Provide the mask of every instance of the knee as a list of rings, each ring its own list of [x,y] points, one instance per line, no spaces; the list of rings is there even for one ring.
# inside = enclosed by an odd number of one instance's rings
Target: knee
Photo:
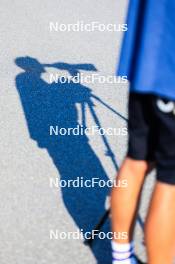
[[[123,169],[124,169],[130,172],[131,173],[136,174],[141,173],[145,174],[149,169],[149,163],[147,161],[141,160],[135,160],[128,157],[127,157],[123,163],[122,167],[120,168]]]

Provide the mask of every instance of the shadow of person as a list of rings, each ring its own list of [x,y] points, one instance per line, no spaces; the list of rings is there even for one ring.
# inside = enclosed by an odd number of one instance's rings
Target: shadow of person
[[[39,147],[47,149],[48,153],[59,172],[60,180],[68,181],[69,180],[75,180],[82,177],[84,181],[94,178],[98,178],[107,182],[108,178],[99,159],[91,147],[88,138],[85,134],[79,135],[67,134],[63,136],[59,135],[50,135],[50,126],[62,128],[66,129],[71,128],[75,128],[81,125],[78,120],[78,112],[76,106],[77,103],[83,104],[84,102],[88,102],[91,95],[91,90],[79,83],[69,82],[61,83],[61,82],[49,84],[41,78],[41,74],[45,72],[44,66],[35,59],[30,57],[20,57],[15,60],[16,65],[25,71],[16,76],[16,86],[20,97],[26,120],[29,132],[31,138],[36,141]],[[96,184],[94,188],[80,187],[78,188],[66,186],[61,188],[63,200],[68,212],[74,220],[77,226],[85,232],[91,231],[95,224],[104,213],[104,206],[106,197],[109,191],[108,187],[101,188]],[[102,240],[96,239],[92,251],[99,264],[106,264],[111,263],[111,257],[109,239]],[[83,69],[88,70],[95,67],[88,64],[83,64]],[[109,222],[104,227],[105,232],[109,232]],[[71,65],[65,64],[63,65],[70,72]],[[56,64],[58,69],[60,64]]]

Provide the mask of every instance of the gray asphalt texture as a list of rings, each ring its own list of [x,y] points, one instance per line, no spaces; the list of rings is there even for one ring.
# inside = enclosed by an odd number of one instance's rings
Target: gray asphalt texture
[[[0,103],[1,107],[0,152],[0,170],[1,174],[0,195],[0,264],[60,264],[64,263],[79,264],[111,264],[111,258],[109,241],[95,241],[92,249],[84,245],[81,239],[50,239],[50,230],[57,230],[57,232],[73,232],[82,228],[86,231],[90,231],[104,213],[106,196],[109,190],[105,188],[90,190],[78,190],[50,187],[50,180],[74,178],[83,176],[87,178],[98,177],[105,179],[113,179],[117,172],[110,156],[105,154],[109,145],[115,155],[116,163],[120,165],[126,152],[127,136],[107,136],[108,146],[100,135],[78,137],[54,138],[48,137],[48,124],[73,125],[81,124],[82,119],[81,108],[82,103],[86,102],[86,122],[88,127],[99,124],[104,128],[113,127],[119,128],[126,127],[126,121],[120,116],[127,117],[127,105],[128,85],[121,83],[104,84],[94,83],[79,85],[50,85],[48,81],[49,72],[57,72],[69,75],[75,64],[81,64],[80,71],[87,75],[96,72],[103,76],[114,75],[119,55],[122,36],[122,32],[49,32],[49,22],[69,23],[98,21],[105,24],[111,23],[116,24],[124,23],[128,1],[122,0],[114,0],[110,1],[100,0],[95,1],[61,0],[50,1],[46,0],[0,0],[1,10],[0,22],[1,26],[1,54],[1,74]],[[150,175],[146,183],[139,215],[144,219],[155,175]],[[141,259],[145,261],[145,252],[142,243],[142,230],[137,224],[135,239],[137,253]],[[30,75],[24,68],[29,66],[25,56],[32,57],[38,61],[37,74]],[[52,64],[57,63],[57,69],[53,67],[42,67],[41,64]],[[108,220],[103,229],[105,232],[110,229]],[[102,101],[118,113],[112,112]],[[15,60],[23,57],[18,65]],[[92,95],[99,97],[101,101],[97,101]],[[42,70],[38,69],[40,64]]]

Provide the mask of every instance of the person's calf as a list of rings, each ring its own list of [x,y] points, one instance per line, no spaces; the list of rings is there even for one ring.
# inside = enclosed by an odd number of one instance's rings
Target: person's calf
[[[174,238],[175,230],[175,190],[175,186],[165,183],[157,182],[153,193],[148,214],[147,217],[145,227],[145,237],[148,259],[148,264],[172,264],[173,262],[174,251],[175,237]]]
[[[143,161],[136,161],[129,158],[126,158],[117,176],[117,181],[123,182],[121,181],[125,180],[127,182],[127,186],[125,188],[119,187],[114,187],[112,191],[111,200],[112,227],[113,231],[122,232],[127,232],[128,236],[127,240],[117,239],[113,239],[120,243],[128,243],[132,240],[132,236],[133,228],[137,211],[140,194],[141,189],[144,181],[145,175],[147,171],[149,166],[147,162]]]

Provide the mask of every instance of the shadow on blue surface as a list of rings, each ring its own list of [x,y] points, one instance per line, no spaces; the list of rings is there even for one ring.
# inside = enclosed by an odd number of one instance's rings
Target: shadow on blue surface
[[[99,159],[91,147],[88,138],[85,134],[81,135],[50,136],[49,131],[51,126],[57,126],[61,128],[74,128],[80,125],[78,121],[78,112],[76,107],[76,103],[80,103],[82,107],[83,125],[86,126],[85,113],[85,106],[88,107],[96,124],[100,127],[100,122],[93,108],[94,104],[92,99],[97,100],[112,111],[112,109],[97,97],[92,94],[89,88],[79,83],[67,82],[63,84],[61,82],[49,84],[41,78],[41,74],[45,72],[44,65],[40,64],[38,60],[28,57],[20,57],[15,60],[16,65],[24,71],[16,77],[16,85],[21,101],[29,132],[31,138],[36,141],[39,147],[47,149],[48,152],[59,173],[61,180],[74,180],[78,177],[82,177],[86,180],[90,180],[94,177],[107,181],[108,178]],[[94,188],[62,188],[62,195],[64,203],[69,213],[74,220],[77,226],[85,232],[91,231],[94,225],[105,212],[104,205],[106,197],[110,191],[107,187],[103,188],[97,186]],[[97,264],[107,264],[111,263],[111,255],[110,244],[107,239],[103,240],[96,239],[93,244],[92,251],[97,260]],[[64,63],[54,63],[46,66],[54,67],[66,70],[73,76],[77,74],[80,70],[96,71],[95,67],[90,64],[71,65]],[[102,137],[103,141],[107,149],[107,156],[108,154],[117,170],[117,163],[106,138]],[[109,219],[103,227],[103,232],[108,232],[110,229]],[[120,118],[120,114],[116,112]]]

